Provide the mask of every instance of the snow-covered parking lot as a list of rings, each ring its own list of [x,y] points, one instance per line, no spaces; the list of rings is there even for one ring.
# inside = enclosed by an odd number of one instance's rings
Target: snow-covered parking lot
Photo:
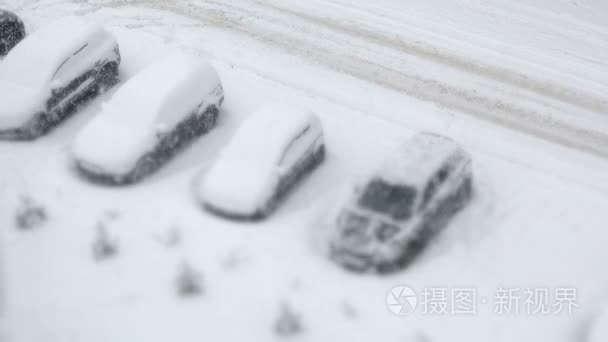
[[[428,1],[298,0],[0,0],[0,6],[21,15],[29,32],[65,15],[78,15],[103,25],[118,38],[122,56],[121,83],[163,56],[177,49],[208,59],[218,72],[226,93],[218,126],[141,184],[121,188],[94,185],[79,177],[70,160],[72,143],[79,130],[99,112],[117,88],[102,95],[48,135],[32,142],[0,142],[0,227],[2,231],[2,331],[7,341],[277,341],[285,339],[305,341],[586,341],[595,325],[606,325],[606,319],[595,319],[606,309],[608,216],[608,6],[604,0]],[[441,133],[461,143],[473,156],[475,197],[409,269],[387,276],[349,273],[327,259],[327,241],[334,209],[354,181],[366,176],[394,147],[420,130]],[[313,109],[322,121],[327,151],[326,161],[270,219],[257,223],[235,223],[203,212],[192,191],[195,175],[206,171],[243,119],[265,102],[288,102]],[[448,296],[446,313],[426,311],[423,293],[429,289],[474,289],[477,306],[471,314],[455,314]],[[407,285],[418,294],[418,309],[408,315],[394,315],[387,306],[387,293],[397,285]],[[548,312],[535,312],[525,305],[526,289],[548,290]],[[44,212],[32,229],[19,229],[17,219],[26,202]],[[558,314],[555,294],[561,289],[576,290],[575,306]],[[187,296],[179,291],[184,271],[195,280],[199,292]],[[497,295],[513,289],[513,306],[505,313]]]

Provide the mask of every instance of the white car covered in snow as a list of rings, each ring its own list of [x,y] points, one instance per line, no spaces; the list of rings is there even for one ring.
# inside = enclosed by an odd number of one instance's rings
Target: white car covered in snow
[[[137,74],[120,87],[103,109],[101,113],[79,132],[74,143],[73,152],[78,170],[89,179],[103,183],[116,184],[132,183],[153,172],[200,135],[209,131],[215,126],[224,97],[223,89],[218,75],[212,66],[198,57],[180,53],[175,53],[153,64]]]
[[[359,271],[375,270],[380,273],[391,272],[405,267],[427,244],[429,240],[443,228],[454,214],[468,203],[472,194],[472,179],[471,160],[467,152],[449,138],[429,133],[422,133],[415,136],[389,156],[377,172],[361,187],[357,187],[353,196],[343,207],[336,219],[337,230],[330,243],[331,257],[347,268]]]
[[[320,121],[315,114],[307,110],[286,105],[269,105],[255,112],[242,124],[228,145],[221,153],[219,158],[198,183],[198,195],[203,205],[207,210],[222,216],[235,219],[254,220],[262,219],[270,214],[287,194],[320,164],[324,158],[325,153],[323,133]]]
[[[40,29],[27,37],[15,46],[0,64],[0,93],[2,97],[0,108],[0,138],[13,139],[32,139],[44,134],[76,110],[78,106],[117,82],[120,55],[117,40],[100,26],[75,17],[66,17]]]

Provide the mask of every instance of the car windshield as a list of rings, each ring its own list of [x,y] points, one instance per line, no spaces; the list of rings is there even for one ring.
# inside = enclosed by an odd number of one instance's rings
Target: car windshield
[[[416,193],[416,189],[412,187],[404,185],[391,184],[379,179],[375,179],[368,184],[359,200],[359,205],[370,210],[388,215],[397,220],[403,220],[407,219],[412,215]]]

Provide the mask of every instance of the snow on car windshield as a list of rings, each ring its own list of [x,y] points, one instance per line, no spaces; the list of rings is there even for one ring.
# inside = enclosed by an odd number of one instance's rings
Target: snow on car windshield
[[[391,184],[379,179],[374,179],[368,184],[359,200],[358,204],[363,207],[374,211],[386,214],[397,220],[403,220],[407,219],[411,216],[416,195],[416,189],[412,187],[404,185]]]

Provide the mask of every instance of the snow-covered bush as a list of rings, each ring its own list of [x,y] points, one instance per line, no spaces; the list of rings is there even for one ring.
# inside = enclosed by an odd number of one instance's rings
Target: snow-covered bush
[[[279,316],[275,322],[274,327],[275,332],[278,336],[283,337],[290,337],[299,334],[303,329],[300,316],[295,312],[287,302],[281,303]]]
[[[418,332],[413,338],[413,342],[431,342],[431,341],[430,337],[426,334],[422,332]]]
[[[93,243],[92,250],[94,259],[99,261],[113,256],[117,254],[118,250],[118,239],[111,237],[108,232],[104,223],[99,222],[97,226],[97,234]]]
[[[354,319],[358,316],[358,312],[356,308],[350,302],[345,300],[341,304],[341,309],[343,313],[346,317],[350,319]]]
[[[248,253],[242,246],[231,251],[222,259],[221,264],[222,269],[228,271],[232,271],[237,269],[241,267],[248,262],[250,258]]]
[[[48,217],[47,214],[46,209],[39,204],[35,203],[30,197],[26,196],[21,199],[21,203],[19,207],[16,212],[15,219],[15,223],[17,228],[22,230],[26,230],[34,228],[43,224],[47,221]]]
[[[191,296],[202,294],[204,292],[203,279],[202,274],[187,263],[183,263],[180,268],[178,274],[176,281],[178,295],[186,297]]]
[[[158,241],[168,248],[171,248],[177,246],[181,243],[182,239],[182,234],[179,228],[175,226],[172,226],[167,232],[160,236],[157,236],[156,239]]]

